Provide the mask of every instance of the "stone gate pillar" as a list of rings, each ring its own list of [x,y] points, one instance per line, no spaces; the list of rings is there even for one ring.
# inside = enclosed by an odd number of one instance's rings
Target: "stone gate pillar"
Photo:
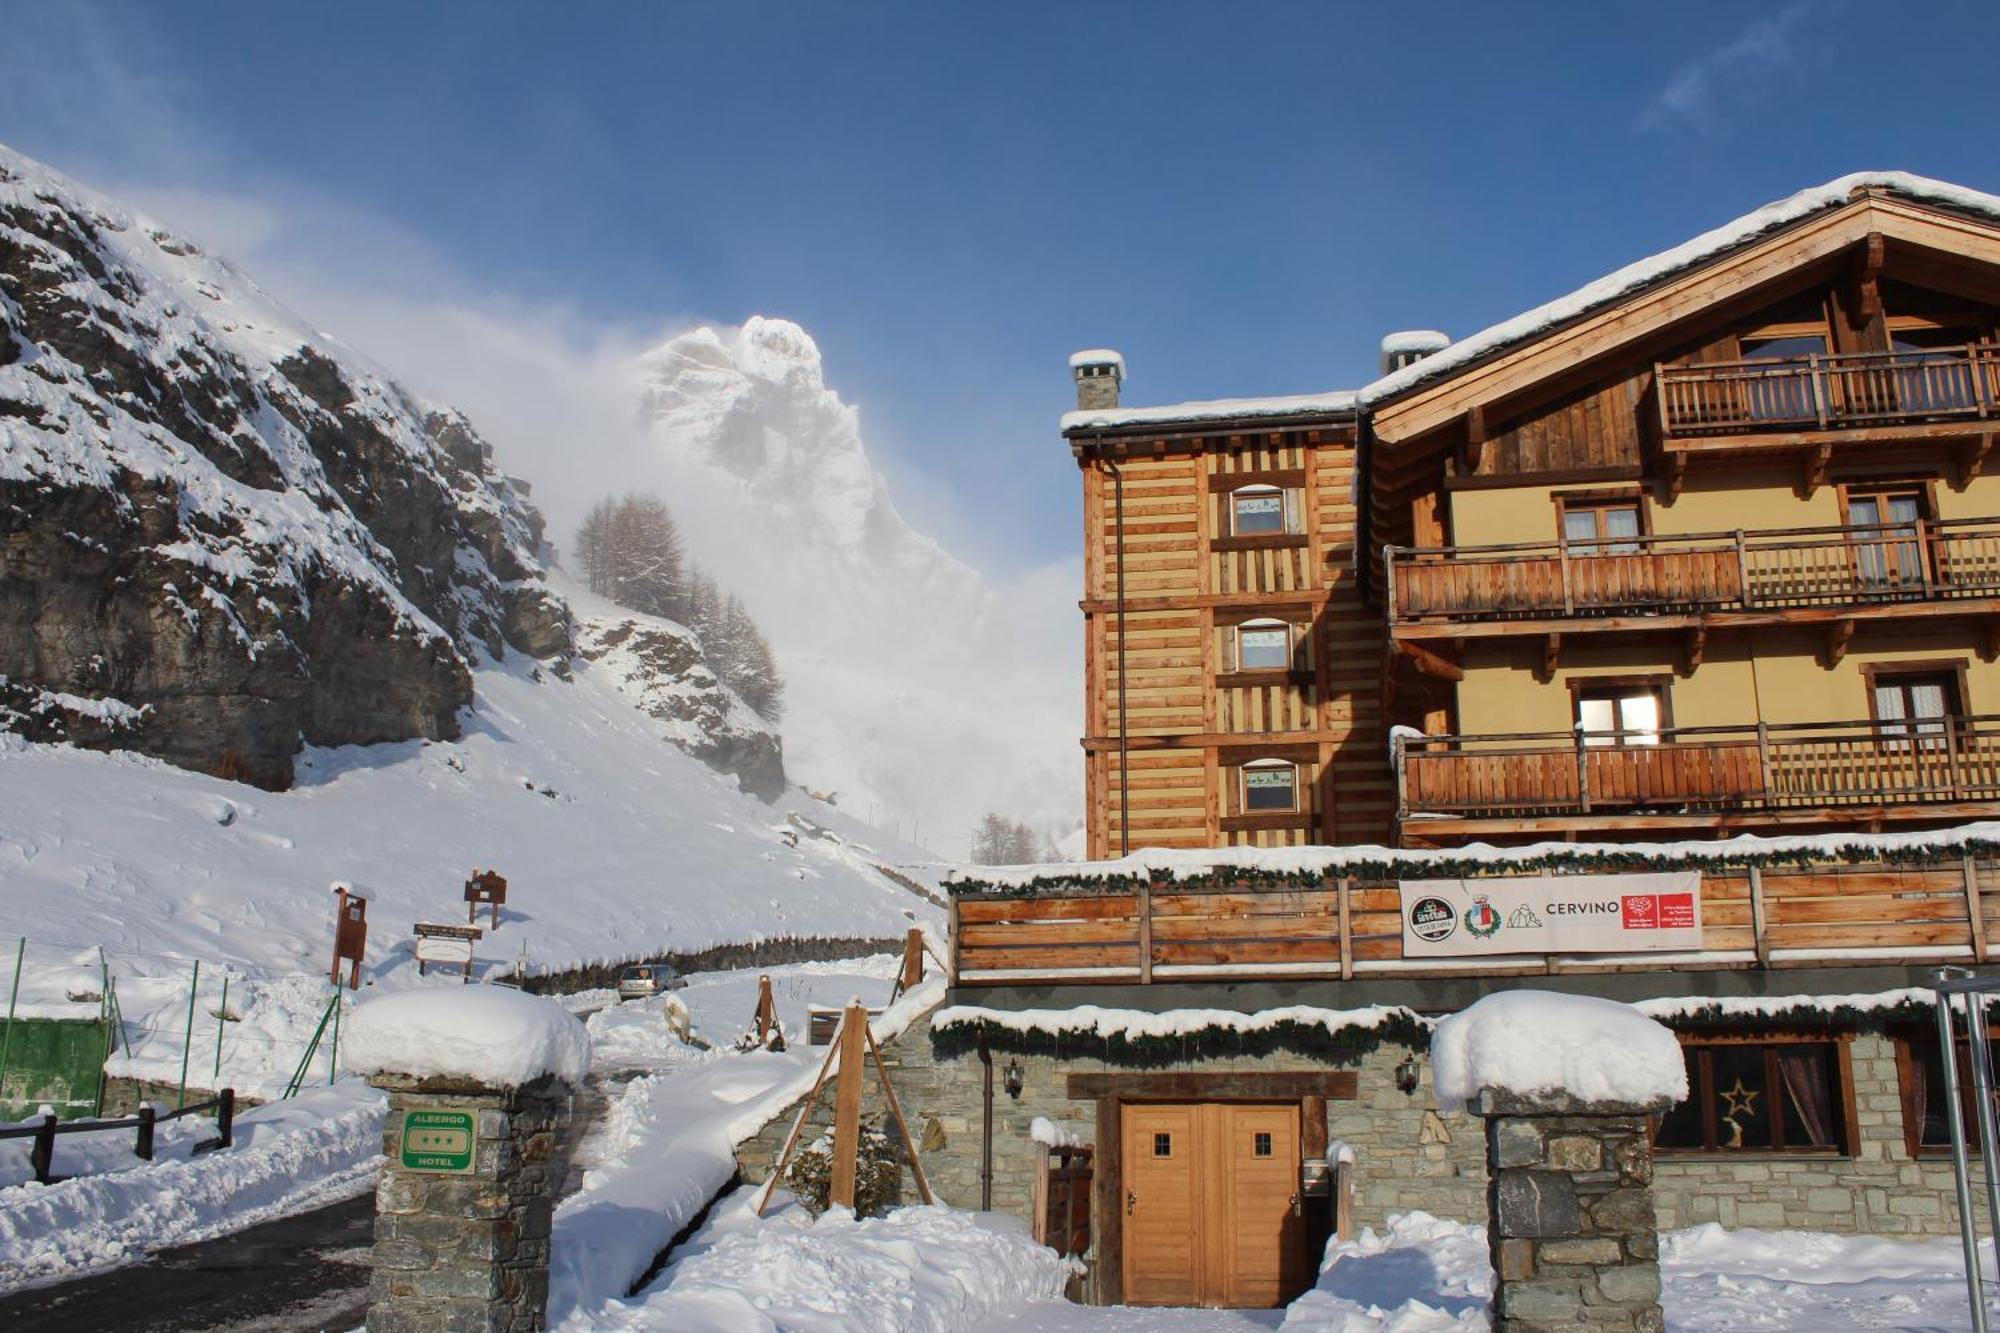
[[[1489,1176],[1489,1236],[1495,1277],[1495,1333],[1580,1333],[1584,1330],[1662,1333],[1656,1216],[1652,1191],[1653,1161],[1647,1116],[1668,1110],[1671,1100],[1640,1104],[1578,1101],[1563,1093],[1519,1094],[1485,1089],[1467,1107],[1485,1120]]]

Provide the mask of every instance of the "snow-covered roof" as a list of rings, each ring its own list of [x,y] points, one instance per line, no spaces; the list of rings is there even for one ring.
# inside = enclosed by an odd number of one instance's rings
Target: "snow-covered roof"
[[[1126,367],[1122,354],[1114,349],[1104,348],[1079,350],[1070,356],[1069,365],[1072,370],[1090,366],[1112,365],[1116,367],[1122,376]]]
[[[2000,219],[2000,197],[1942,181],[1897,171],[1851,173],[1766,205],[1670,249],[1629,264],[1566,295],[1462,339],[1443,350],[1382,377],[1361,390],[1361,401],[1368,406],[1408,391],[1611,304],[1653,284],[1751,242],[1814,213],[1845,204],[1855,190],[1871,188],[1989,218]]]
[[[1986,820],[1942,829],[1874,833],[1846,832],[1616,843],[1546,842],[1510,848],[1478,843],[1443,849],[1395,849],[1373,845],[1203,849],[1142,849],[1120,859],[982,868],[947,882],[947,886],[1017,889],[1054,882],[1118,884],[1149,879],[1156,874],[1186,880],[1236,872],[1247,876],[1314,877],[1385,865],[1418,878],[1438,867],[1476,862],[1502,872],[1510,867],[1541,867],[1555,860],[1575,866],[1598,858],[1615,865],[1639,856],[1660,862],[1683,860],[1690,865],[1740,864],[1794,858],[1821,861],[1866,861],[2000,846],[2000,822]]]
[[[1356,391],[1344,390],[1323,393],[1268,397],[1219,399],[1149,407],[1072,410],[1063,414],[1060,427],[1064,433],[1143,425],[1196,423],[1214,421],[1296,417],[1353,413],[1357,403]]]

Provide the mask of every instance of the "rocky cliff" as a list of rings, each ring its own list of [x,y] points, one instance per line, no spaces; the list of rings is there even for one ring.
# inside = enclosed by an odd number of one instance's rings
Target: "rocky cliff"
[[[0,147],[0,727],[91,746],[139,749],[185,766],[282,788],[299,747],[455,736],[458,709],[472,701],[471,661],[512,648],[538,658],[565,657],[572,644],[568,609],[542,582],[540,519],[462,415],[421,401],[351,351],[306,327],[226,263],[27,159]]]

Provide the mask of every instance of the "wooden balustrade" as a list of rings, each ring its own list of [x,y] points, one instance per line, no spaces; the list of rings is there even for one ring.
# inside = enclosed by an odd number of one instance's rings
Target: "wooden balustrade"
[[[1943,865],[1845,864],[1760,869],[1755,890],[1748,869],[1704,870],[1701,892],[1702,951],[1697,955],[1543,956],[1512,955],[1480,959],[1404,959],[1400,894],[1395,884],[1330,877],[1315,887],[1271,891],[1228,882],[1156,884],[1143,891],[1015,896],[959,894],[952,956],[958,984],[970,986],[1087,982],[1148,983],[1257,976],[1336,979],[1390,973],[1406,976],[1605,970],[1670,970],[1802,965],[1867,956],[1871,962],[1987,961],[1987,941],[2000,925],[2000,863],[1969,858]]]
[[[1445,548],[1391,548],[1388,553],[1391,621],[1398,625],[1435,621],[1498,621],[1660,612],[1736,613],[2000,597],[2000,517],[1890,525],[1806,528],[1757,532],[1648,535],[1596,542],[1530,542]]]
[[[1988,417],[2000,402],[2000,349],[1983,343],[1930,349],[1826,355],[1694,365],[1657,365],[1655,371],[1661,435],[1665,438],[1856,426],[1941,419]]]
[[[1688,728],[1605,735],[1580,746],[1572,732],[1398,739],[1399,817],[1466,816],[1533,818],[1566,815],[1744,813],[2000,802],[2000,717],[1945,717],[1905,723],[1855,722]]]

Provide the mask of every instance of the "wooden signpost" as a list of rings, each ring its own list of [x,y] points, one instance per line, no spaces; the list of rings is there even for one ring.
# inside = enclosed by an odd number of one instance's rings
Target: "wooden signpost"
[[[497,930],[500,923],[500,910],[507,898],[507,880],[496,872],[475,870],[464,887],[464,900],[467,905],[467,925],[473,922],[479,905],[486,904],[490,906],[491,915],[490,920],[491,928]]]
[[[757,1040],[760,1047],[769,1047],[771,1032],[779,1026],[771,980],[768,975],[759,975],[759,996],[754,1017]]]
[[[366,916],[367,898],[353,893],[345,883],[336,883],[333,887],[337,897],[335,942],[330,977],[336,988],[340,983],[341,963],[346,960],[350,965],[348,984],[350,989],[359,989],[359,971],[365,955],[367,932]]]
[[[477,927],[418,922],[413,925],[416,942],[415,954],[419,964],[420,975],[426,975],[429,962],[461,966],[463,982],[470,982],[473,960],[473,943],[483,937],[484,931]]]
[[[867,1009],[855,1001],[842,1011],[838,1033],[758,1200],[756,1215],[762,1217],[814,1110],[830,1070],[836,1070],[834,1148],[829,1206],[854,1207],[860,1132],[860,1113],[866,1060],[872,1058],[883,1094],[901,1137],[920,1196],[926,1205],[935,1202],[872,1032]]]

